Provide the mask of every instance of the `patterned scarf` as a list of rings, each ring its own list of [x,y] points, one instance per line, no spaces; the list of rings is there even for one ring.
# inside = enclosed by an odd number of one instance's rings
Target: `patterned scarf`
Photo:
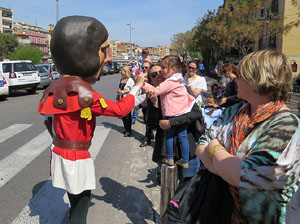
[[[247,104],[233,120],[233,126],[231,143],[229,147],[229,154],[235,155],[237,150],[240,145],[245,139],[250,132],[254,129],[256,125],[267,119],[275,112],[280,110],[284,106],[284,102],[280,101],[270,102],[260,107],[251,115],[251,105]],[[234,202],[234,210],[232,216],[232,223],[238,224],[242,223],[246,223],[241,214],[241,210],[238,195],[238,190],[235,186],[230,186],[229,189],[233,196]],[[247,155],[250,153],[248,151]]]

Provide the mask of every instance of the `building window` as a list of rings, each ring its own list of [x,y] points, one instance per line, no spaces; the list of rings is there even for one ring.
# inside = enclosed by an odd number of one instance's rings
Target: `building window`
[[[2,11],[2,17],[12,18],[12,13]]]
[[[271,35],[270,37],[269,35],[269,47],[272,48],[276,48],[276,36],[275,35]]]
[[[271,12],[274,14],[278,14],[278,0],[272,0],[271,7]]]
[[[262,50],[263,46],[263,37],[260,37],[258,43],[258,50]]]
[[[12,27],[12,22],[4,20],[2,22],[3,25],[7,26]]]
[[[7,29],[3,28],[3,33],[6,34],[12,34],[13,33],[12,30]]]
[[[297,68],[298,66],[296,62],[293,62],[292,67],[292,72],[297,72]]]
[[[37,43],[37,37],[34,37],[34,43]]]

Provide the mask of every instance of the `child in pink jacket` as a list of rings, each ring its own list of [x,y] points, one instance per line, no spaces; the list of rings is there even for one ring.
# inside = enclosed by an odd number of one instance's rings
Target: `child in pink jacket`
[[[195,101],[193,96],[188,93],[186,88],[183,83],[182,68],[183,65],[178,56],[170,55],[165,57],[164,57],[161,63],[162,73],[162,78],[166,79],[158,87],[154,87],[147,83],[143,86],[144,91],[153,91],[158,97],[160,95],[162,112],[163,116],[167,119],[171,117],[178,116],[190,112],[193,105]],[[177,135],[181,148],[181,153],[182,157],[180,161],[177,161],[177,164],[185,168],[188,168],[189,156],[189,144],[187,138],[187,123],[185,124],[179,125],[166,130],[166,158],[162,162],[170,165],[174,165],[174,154],[173,150],[174,138]]]

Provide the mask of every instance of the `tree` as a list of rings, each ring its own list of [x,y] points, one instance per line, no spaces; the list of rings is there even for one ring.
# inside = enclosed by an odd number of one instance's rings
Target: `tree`
[[[13,53],[11,55],[9,58],[9,59],[14,60],[30,60],[35,64],[39,63],[41,61],[42,57],[44,54],[39,48],[31,46],[21,46]]]
[[[11,53],[18,47],[18,41],[16,36],[15,35],[5,34],[0,33],[0,60],[3,60],[4,58],[8,58]]]
[[[202,53],[201,54],[203,58],[203,62],[206,68],[209,70],[214,66],[218,58],[220,57],[222,50],[219,43],[210,36],[208,25],[216,15],[215,11],[208,11],[203,17],[203,18],[198,20],[196,26],[192,29],[193,31],[192,42],[193,43],[192,47],[192,51],[197,52],[197,51]]]
[[[183,59],[184,60],[185,60],[188,54],[188,50],[187,52],[188,46],[189,46],[192,39],[191,32],[192,31],[188,31],[184,33],[180,33],[174,34],[172,38],[171,39],[171,48],[175,50]]]
[[[291,28],[300,22],[294,21],[283,26],[282,22],[283,16],[278,14],[278,12],[271,10],[272,0],[241,0],[239,1],[231,0],[226,2],[225,7],[219,9],[217,14],[213,16],[212,20],[208,25],[207,35],[210,35],[222,48],[226,52],[236,49],[241,57],[247,54],[254,45],[256,41],[262,37],[266,40],[269,36],[275,36],[281,33],[287,33]],[[294,5],[299,5],[299,0],[294,0]],[[264,12],[261,17],[260,12]]]

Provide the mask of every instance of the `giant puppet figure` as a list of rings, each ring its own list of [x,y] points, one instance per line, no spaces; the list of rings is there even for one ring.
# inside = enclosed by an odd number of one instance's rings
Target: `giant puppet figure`
[[[62,77],[55,81],[45,90],[42,98],[39,104],[39,112],[43,115],[52,117],[53,143],[51,150],[51,174],[53,186],[67,191],[71,206],[69,219],[71,223],[85,223],[91,196],[91,190],[95,189],[96,183],[94,164],[89,152],[89,149],[94,132],[96,123],[96,116],[102,115],[107,116],[122,117],[128,114],[132,110],[136,103],[135,96],[144,82],[144,77],[140,76],[137,81],[136,85],[127,96],[117,102],[113,102],[102,98],[100,94],[93,90],[91,84],[95,83],[105,62],[111,61],[111,51],[108,44],[108,33],[103,24],[94,18],[82,16],[70,16],[61,19],[54,28],[51,41],[51,52],[53,60]],[[51,133],[51,128],[47,128]]]

